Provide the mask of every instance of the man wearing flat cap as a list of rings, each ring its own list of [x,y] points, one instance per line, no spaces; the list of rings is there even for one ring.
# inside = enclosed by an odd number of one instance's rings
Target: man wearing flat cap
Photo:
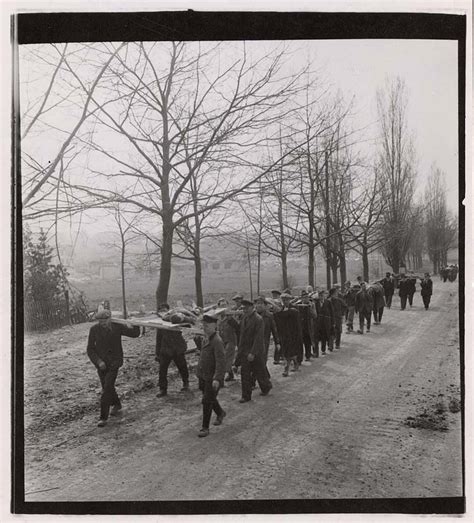
[[[99,322],[90,328],[87,346],[87,354],[92,363],[96,366],[101,384],[102,388],[102,393],[100,403],[100,418],[97,426],[102,427],[106,425],[109,415],[118,415],[122,407],[120,400],[115,389],[115,383],[119,369],[123,364],[123,350],[121,340],[122,335],[134,338],[139,337],[140,333],[139,327],[112,323],[110,310],[104,309],[96,314],[95,318]]]
[[[242,397],[239,401],[243,403],[250,401],[252,393],[252,377],[255,377],[261,389],[261,395],[267,395],[271,389],[272,385],[265,370],[263,358],[264,354],[264,323],[262,318],[255,310],[253,301],[242,299],[243,315],[240,326],[240,335],[235,366],[241,366],[241,375]]]
[[[199,362],[197,369],[197,376],[199,380],[199,389],[203,392],[202,400],[203,412],[202,427],[198,434],[199,437],[205,437],[209,435],[209,426],[213,410],[216,415],[216,419],[214,425],[221,425],[226,414],[218,402],[217,397],[220,388],[222,387],[225,373],[225,359],[224,344],[217,331],[218,317],[210,314],[203,315],[203,328],[205,336],[205,343],[201,349]]]

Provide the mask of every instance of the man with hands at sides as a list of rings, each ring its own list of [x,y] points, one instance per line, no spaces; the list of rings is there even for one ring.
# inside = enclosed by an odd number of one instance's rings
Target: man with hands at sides
[[[259,384],[261,391],[261,395],[265,396],[270,392],[272,385],[267,372],[264,360],[265,349],[264,346],[264,322],[261,316],[255,310],[253,301],[242,299],[243,315],[240,326],[240,335],[235,366],[241,366],[241,376],[242,398],[239,400],[241,404],[251,400],[253,376]]]
[[[206,313],[203,317],[203,328],[205,336],[205,342],[200,351],[200,357],[197,369],[197,374],[199,381],[199,388],[203,394],[202,398],[203,414],[202,427],[198,434],[199,437],[205,437],[209,435],[209,427],[212,411],[216,413],[216,419],[213,425],[221,425],[226,413],[220,405],[217,399],[218,392],[223,383],[225,373],[226,363],[224,344],[217,331],[217,317]]]

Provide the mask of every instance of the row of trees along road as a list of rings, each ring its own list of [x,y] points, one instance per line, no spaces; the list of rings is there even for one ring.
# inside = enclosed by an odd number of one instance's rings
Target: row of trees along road
[[[371,154],[362,155],[358,146],[365,136],[350,127],[351,104],[345,104],[341,93],[334,93],[321,80],[322,74],[293,64],[294,49],[287,44],[254,45],[243,42],[207,43],[194,42],[122,43],[47,45],[21,48],[22,156],[23,208],[24,220],[65,219],[100,207],[112,213],[119,228],[123,269],[127,243],[138,234],[148,239],[152,254],[159,254],[159,279],[156,291],[157,302],[167,301],[173,256],[194,261],[197,304],[203,304],[201,244],[205,238],[237,243],[258,259],[257,287],[259,291],[261,256],[276,256],[281,264],[283,286],[288,286],[288,255],[301,252],[308,259],[308,284],[315,285],[315,255],[318,249],[325,253],[327,285],[346,279],[346,255],[353,249],[363,257],[364,278],[368,278],[368,255],[380,249],[396,273],[415,243],[415,215],[428,232],[435,221],[444,232],[428,233],[428,250],[436,268],[445,257],[455,235],[453,218],[448,214],[439,171],[435,170],[423,203],[414,205],[415,156],[407,119],[407,98],[403,80],[395,79],[377,93],[380,129],[378,148]],[[437,216],[444,211],[444,222]]]

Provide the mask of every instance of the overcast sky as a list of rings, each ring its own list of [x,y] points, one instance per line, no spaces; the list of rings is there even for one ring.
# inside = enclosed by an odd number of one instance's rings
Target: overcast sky
[[[334,93],[339,89],[347,103],[353,98],[353,127],[365,129],[360,138],[366,141],[366,146],[360,146],[373,156],[374,152],[373,141],[378,135],[376,96],[377,89],[384,86],[387,79],[399,76],[405,81],[409,98],[408,113],[408,124],[413,133],[417,159],[418,180],[417,185],[417,196],[422,197],[433,162],[445,173],[448,207],[456,213],[458,204],[458,142],[457,129],[458,121],[457,86],[457,41],[411,40],[312,40],[291,42],[293,53],[291,67],[297,70],[309,62],[321,73],[323,84],[331,84]],[[258,46],[260,52],[267,47],[272,48],[277,42],[255,42],[248,42],[249,47]],[[40,150],[44,151],[47,140],[42,136]],[[295,48],[302,51],[294,54]]]
[[[376,98],[376,90],[384,85],[386,77],[399,76],[405,80],[409,96],[408,119],[410,128],[413,130],[418,162],[418,190],[423,191],[433,161],[446,175],[448,205],[453,211],[457,211],[458,199],[458,123],[457,41],[411,40],[324,40],[311,44],[311,49],[333,83],[340,88],[348,101],[353,95],[356,101],[355,110],[362,126],[369,126],[377,121]],[[373,131],[378,131],[375,124]]]

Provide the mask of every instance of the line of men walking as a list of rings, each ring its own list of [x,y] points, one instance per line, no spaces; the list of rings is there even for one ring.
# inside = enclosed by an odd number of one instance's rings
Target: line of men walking
[[[357,313],[359,321],[358,335],[371,332],[372,315],[376,326],[381,323],[385,306],[390,308],[397,283],[393,275],[388,272],[383,280],[368,284],[359,277],[357,285],[347,281],[341,291],[337,285],[328,290],[315,291],[309,286],[296,298],[286,289],[282,292],[276,289],[272,290],[272,299],[261,295],[252,301],[238,294],[232,298],[234,306],[229,308],[226,299],[218,300],[217,309],[203,314],[203,339],[197,340],[200,356],[197,372],[203,407],[202,427],[198,435],[203,438],[208,435],[212,411],[216,414],[215,425],[221,425],[226,414],[216,398],[225,381],[233,381],[239,367],[241,376],[241,403],[250,402],[254,388],[258,385],[262,396],[267,396],[273,386],[267,363],[271,337],[275,347],[273,357],[274,365],[284,364],[282,376],[288,377],[290,371],[299,372],[301,363],[340,349],[344,321],[347,335],[354,332],[354,318]],[[139,337],[139,328],[111,323],[110,310],[103,310],[96,315],[99,323],[91,327],[87,348],[88,356],[97,368],[103,389],[99,426],[104,427],[110,414],[117,415],[122,407],[114,387],[119,367],[124,363],[120,336]],[[157,330],[156,358],[159,363],[159,398],[167,395],[167,374],[170,363],[175,362],[183,382],[182,392],[189,390],[189,370],[185,358],[186,342],[181,331]],[[398,284],[401,310],[405,310],[407,300],[412,307],[416,279],[401,274]],[[432,292],[432,281],[426,272],[421,281],[421,293],[425,309],[428,309]],[[159,309],[160,314],[169,311],[168,304],[162,304]]]

